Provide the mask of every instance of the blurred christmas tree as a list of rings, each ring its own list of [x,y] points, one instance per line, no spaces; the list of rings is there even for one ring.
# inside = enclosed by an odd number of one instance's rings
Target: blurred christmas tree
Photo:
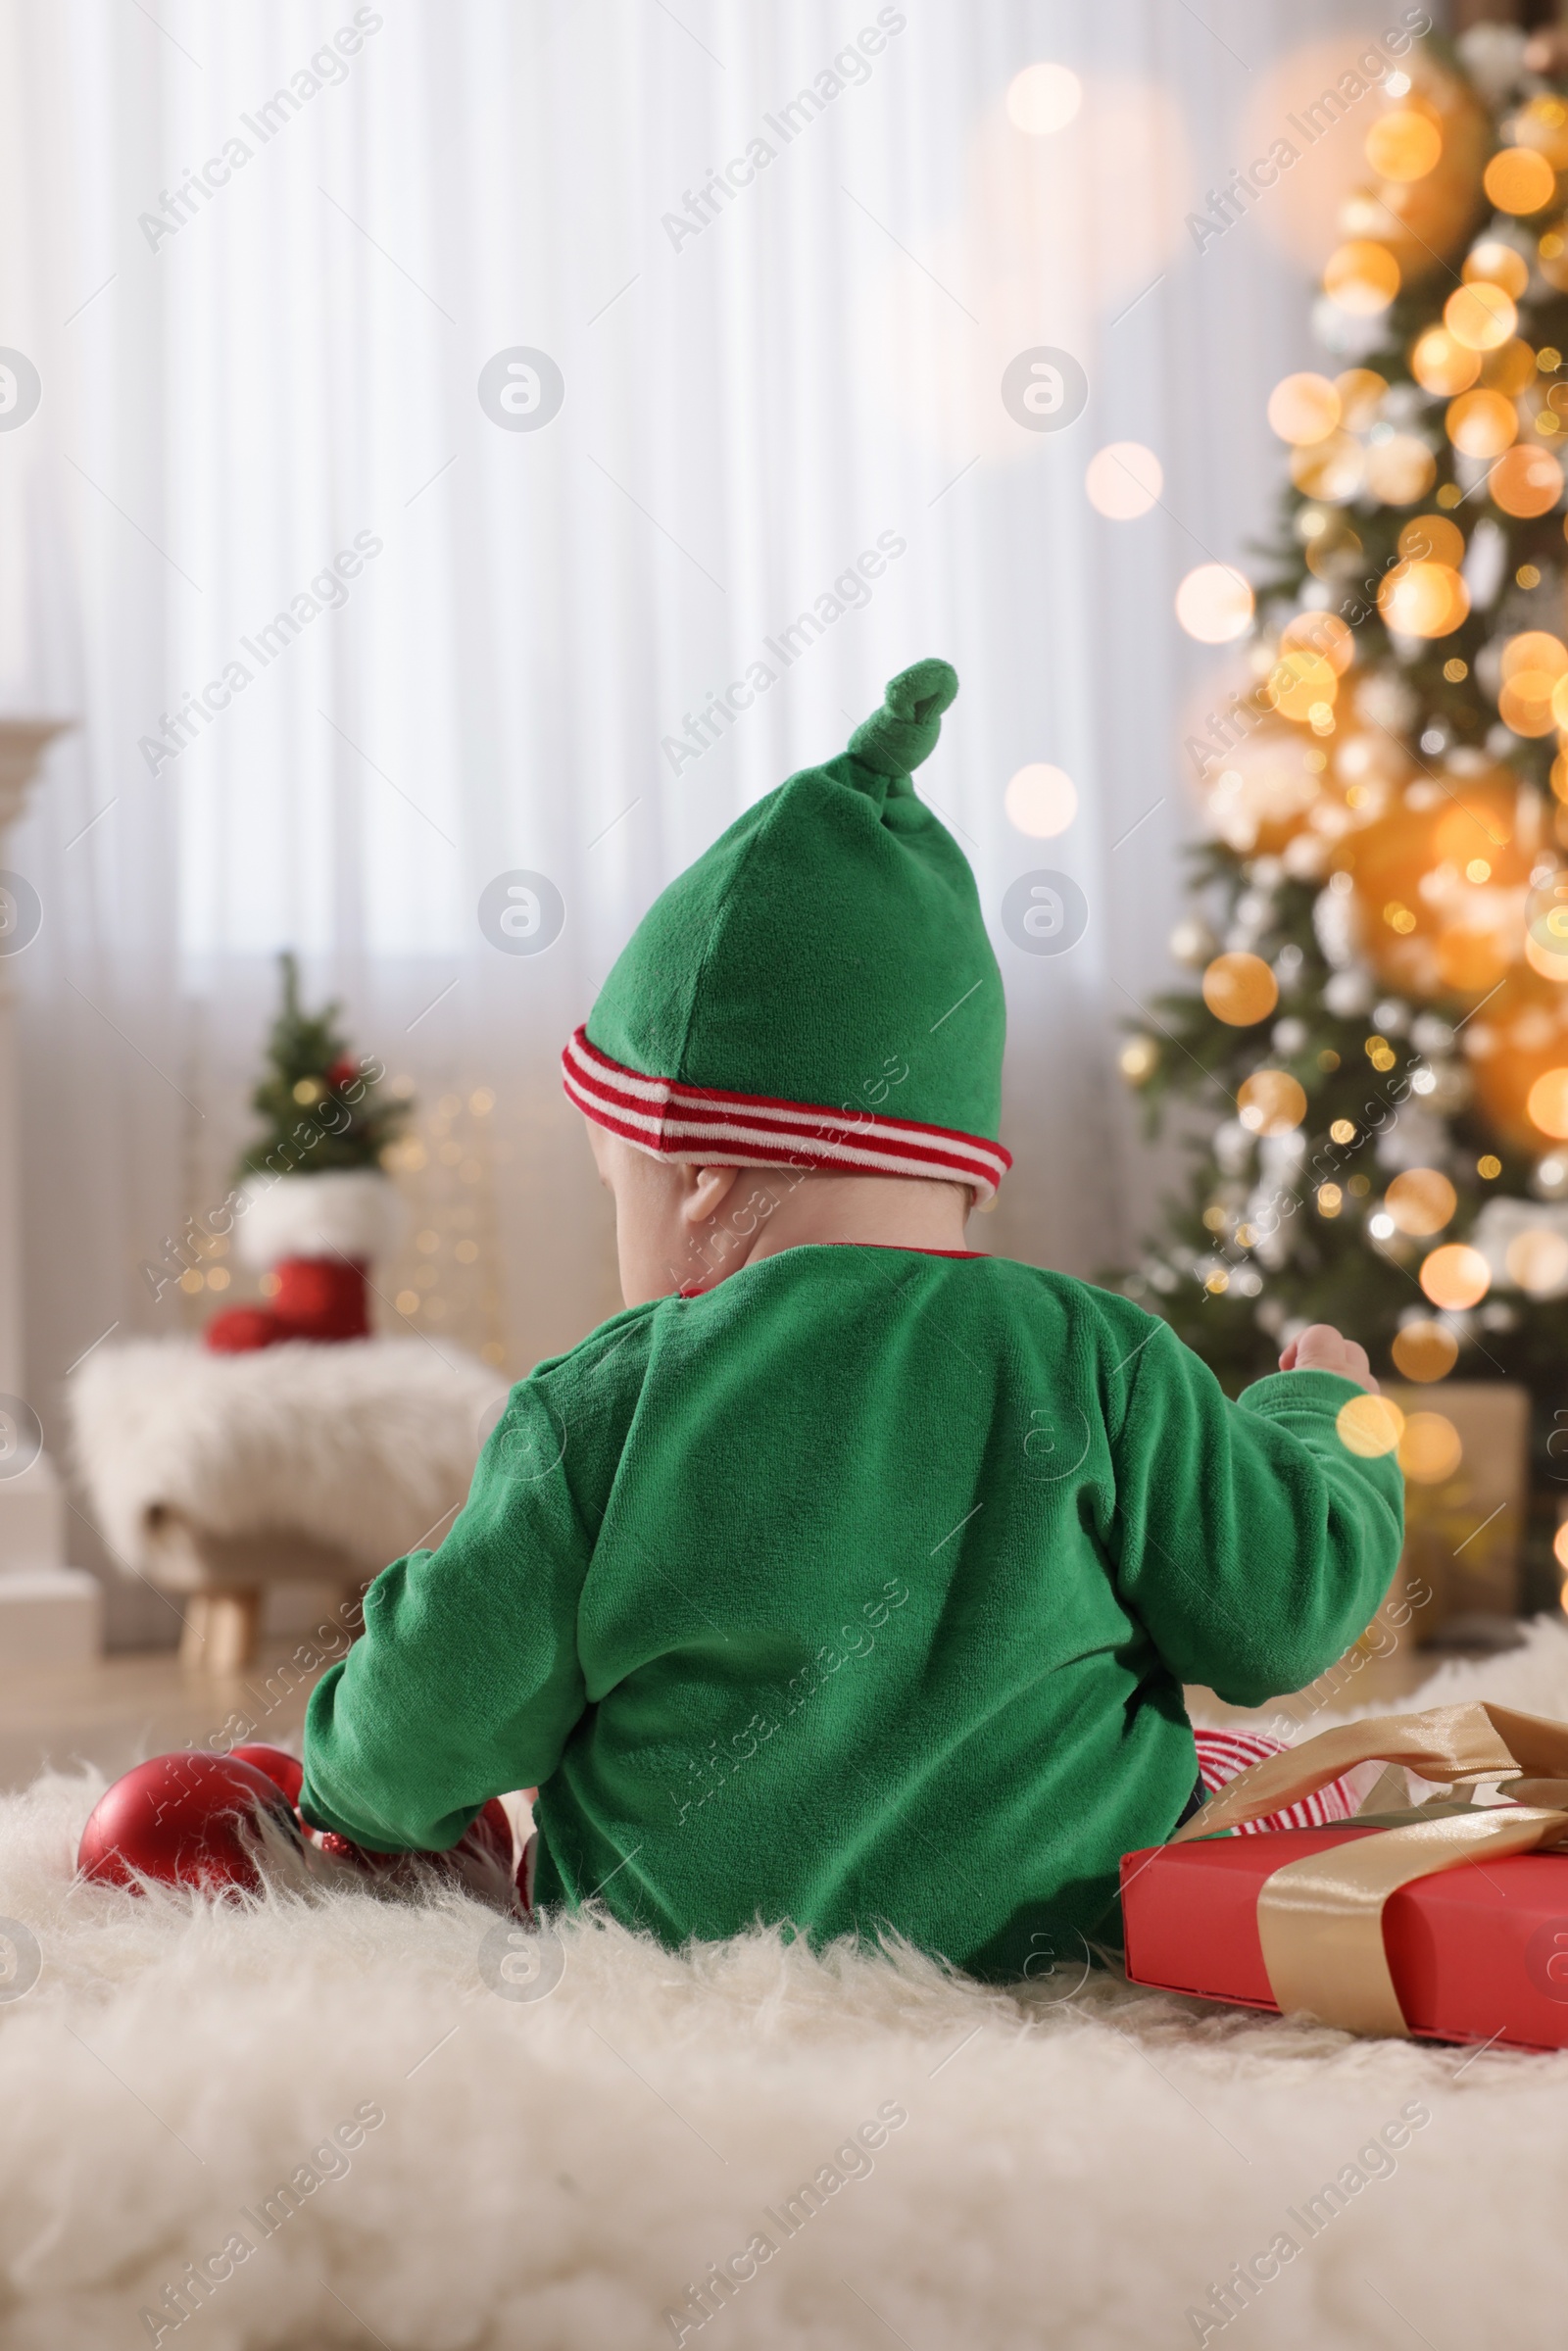
[[[269,1038],[267,1071],[251,1095],[251,1105],[265,1124],[265,1131],[242,1155],[237,1172],[241,1177],[260,1172],[314,1174],[334,1170],[379,1168],[385,1149],[395,1140],[410,1107],[406,1100],[389,1100],[380,1093],[381,1068],[373,1059],[354,1059],[336,1025],[341,1006],[334,1004],[314,1014],[300,1006],[296,956],[281,955],[282,1004]]]
[[[1182,583],[1177,613],[1205,642],[1247,638],[1251,671],[1189,745],[1216,838],[1196,853],[1195,908],[1171,943],[1202,984],[1156,1000],[1152,1032],[1130,1039],[1120,1068],[1149,1101],[1152,1125],[1174,1102],[1204,1114],[1189,1193],[1126,1289],[1172,1323],[1234,1389],[1274,1365],[1281,1338],[1310,1319],[1337,1323],[1367,1344],[1379,1375],[1522,1379],[1537,1396],[1538,1447],[1568,1396],[1568,582],[1561,444],[1568,439],[1568,62],[1562,37],[1483,25],[1451,52],[1427,43],[1360,100],[1368,182],[1348,204],[1314,321],[1338,371],[1288,376],[1269,400],[1269,421],[1292,452],[1281,520],[1255,583],[1209,564]]]

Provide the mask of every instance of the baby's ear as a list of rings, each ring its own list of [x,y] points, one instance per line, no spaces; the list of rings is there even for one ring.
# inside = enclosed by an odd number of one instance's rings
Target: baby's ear
[[[743,1171],[734,1166],[712,1166],[678,1161],[675,1168],[682,1180],[681,1214],[684,1222],[694,1228],[703,1225],[721,1211]]]

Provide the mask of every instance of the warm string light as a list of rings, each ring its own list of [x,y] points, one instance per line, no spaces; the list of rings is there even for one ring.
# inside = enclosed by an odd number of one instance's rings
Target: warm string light
[[[1415,1384],[1432,1384],[1447,1376],[1458,1359],[1458,1341],[1446,1326],[1435,1320],[1416,1320],[1402,1326],[1394,1339],[1391,1350],[1396,1368],[1403,1378]]]
[[[504,1363],[498,1243],[495,1227],[493,1168],[511,1149],[491,1134],[496,1096],[490,1087],[441,1093],[389,1153],[388,1170],[398,1178],[412,1209],[412,1238],[388,1271],[385,1286],[396,1313],[417,1327],[428,1326],[491,1363]]]
[[[1230,1026],[1251,1026],[1269,1015],[1278,1004],[1279,988],[1273,971],[1258,955],[1245,952],[1230,952],[1216,956],[1205,968],[1200,988],[1206,1004],[1215,1017]]]

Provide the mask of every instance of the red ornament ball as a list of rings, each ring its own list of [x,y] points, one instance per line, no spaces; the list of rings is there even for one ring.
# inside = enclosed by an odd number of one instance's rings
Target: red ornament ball
[[[338,1091],[352,1084],[361,1074],[359,1065],[354,1059],[345,1056],[335,1061],[325,1073],[325,1083],[331,1090]]]
[[[296,1836],[293,1813],[276,1780],[247,1760],[188,1750],[153,1758],[133,1768],[108,1789],[87,1820],[78,1850],[77,1867],[90,1881],[137,1887],[137,1873],[163,1884],[195,1886],[211,1891],[233,1886],[255,1891],[261,1886],[253,1842],[246,1842],[245,1828],[263,1810]]]
[[[403,1850],[383,1854],[364,1847],[334,1832],[323,1832],[318,1839],[318,1849],[333,1859],[355,1863],[368,1875],[393,1878],[399,1884],[414,1884],[419,1869],[431,1869],[468,1884],[474,1891],[485,1891],[497,1875],[510,1882],[514,1876],[514,1840],[511,1820],[498,1798],[490,1798],[454,1846],[442,1851]]]
[[[269,1309],[243,1305],[224,1309],[208,1324],[204,1334],[204,1342],[208,1348],[220,1352],[248,1352],[277,1344],[289,1337],[290,1333],[278,1315]]]
[[[327,1831],[319,1834],[315,1840],[320,1852],[334,1860],[351,1863],[369,1875],[384,1876],[402,1867],[411,1857],[405,1850],[382,1852],[364,1847],[335,1832]]]
[[[303,1766],[299,1758],[276,1746],[262,1741],[235,1744],[228,1752],[232,1757],[261,1771],[280,1789],[291,1807],[297,1809],[303,1779]]]

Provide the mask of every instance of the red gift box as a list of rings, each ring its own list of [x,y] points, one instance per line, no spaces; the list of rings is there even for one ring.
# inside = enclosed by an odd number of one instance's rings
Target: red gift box
[[[1423,2037],[1544,2049],[1568,2046],[1568,1854],[1530,1852],[1475,1860],[1415,1881],[1389,1895],[1382,1912],[1384,1949],[1409,2032]],[[1378,1830],[1342,1826],[1214,1837],[1129,1853],[1120,1864],[1127,1977],[1141,1984],[1279,2013],[1264,1959],[1257,1915],[1258,1893],[1275,1870]]]
[[[1121,1889],[1131,1980],[1205,1997],[1312,2016],[1362,2036],[1423,2036],[1542,2048],[1568,2046],[1568,1723],[1517,1712],[1487,1700],[1344,1724],[1257,1761],[1217,1790],[1162,1846],[1123,1857]],[[1368,1810],[1344,1827],[1226,1835],[1263,1821],[1353,1765],[1376,1759],[1387,1764],[1369,1803],[1410,1779],[1448,1786],[1449,1794],[1389,1812]],[[1499,1800],[1475,1801],[1489,1783]]]

